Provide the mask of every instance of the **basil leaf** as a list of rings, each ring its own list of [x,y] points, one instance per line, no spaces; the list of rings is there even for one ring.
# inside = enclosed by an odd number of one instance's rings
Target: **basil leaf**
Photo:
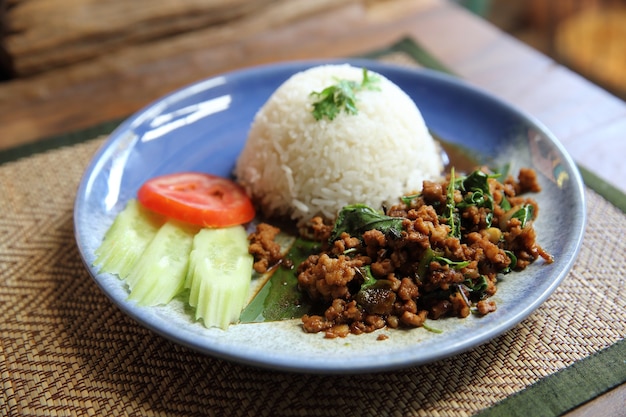
[[[446,264],[457,270],[465,267],[469,265],[471,261],[453,261],[447,258],[439,256],[433,256],[432,259],[433,260]]]
[[[488,287],[488,283],[486,277],[482,275],[474,282],[470,279],[466,279],[462,284],[470,290],[470,298],[475,300],[484,298],[486,295],[486,291]]]
[[[521,228],[524,228],[528,222],[532,220],[534,216],[534,206],[530,204],[525,204],[510,217],[512,218],[516,218],[520,220],[521,224]]]
[[[434,328],[430,326],[425,323],[421,326],[426,330],[438,334],[443,333],[443,330],[436,328]]]
[[[481,190],[485,195],[489,195],[490,193],[488,182],[489,175],[479,170],[475,170],[468,176],[464,179],[462,183],[464,191],[477,190]]]
[[[487,225],[487,227],[490,227],[492,225],[493,221],[493,214],[492,212],[488,212],[485,217],[485,221]]]
[[[511,209],[512,207],[510,203],[506,197],[504,196],[503,196],[501,201],[500,206],[505,212]]]
[[[361,291],[365,290],[373,286],[377,283],[377,279],[372,275],[370,265],[367,265],[359,269],[362,275],[364,279],[363,285],[362,283],[360,290]]]
[[[450,266],[454,269],[461,269],[469,265],[471,261],[454,261],[444,257],[435,254],[432,248],[428,248],[420,260],[417,270],[417,274],[419,278],[423,278],[428,271],[429,265],[432,261],[436,261]]]
[[[378,230],[388,236],[399,238],[401,235],[403,218],[387,216],[379,212],[368,206],[361,204],[345,206],[340,212],[333,228],[330,239],[331,242],[338,239],[343,232],[345,232],[352,236],[359,237],[365,232],[369,230]]]
[[[446,201],[446,205],[444,215],[445,220],[450,228],[450,236],[460,239],[461,235],[460,217],[457,211],[454,198],[455,184],[456,184],[454,167],[450,172],[450,178],[449,183],[447,188]]]
[[[498,178],[500,182],[503,182],[508,176],[511,170],[511,164],[512,163],[508,162],[507,163],[498,168],[494,168],[490,170],[494,173],[493,177]]]
[[[488,205],[488,201],[491,196],[485,196],[484,192],[480,189],[476,189],[475,191],[470,192],[466,194],[463,201],[457,204],[457,208],[464,209],[470,206],[484,207],[484,206]]]
[[[504,274],[510,273],[516,266],[517,264],[517,258],[515,254],[512,251],[508,250],[504,250],[505,254],[510,258],[510,262],[509,266],[501,271]]]
[[[430,247],[428,248],[427,248],[418,265],[417,274],[420,279],[423,279],[425,276],[429,267],[429,265],[435,255],[434,256],[434,252]]]
[[[493,212],[494,206],[493,197],[490,190],[488,179],[499,175],[491,176],[479,170],[475,170],[461,182],[461,190],[467,193],[464,197],[463,202],[458,205],[459,209],[464,209],[471,205],[482,208],[486,208]],[[491,226],[493,215],[486,217],[487,228]]]
[[[411,202],[420,196],[422,194],[416,194],[408,195],[400,197],[401,200],[405,205],[410,206]]]

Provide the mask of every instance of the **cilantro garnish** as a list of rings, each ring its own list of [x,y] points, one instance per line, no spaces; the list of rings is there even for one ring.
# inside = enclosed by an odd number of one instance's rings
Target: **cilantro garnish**
[[[363,90],[380,90],[377,85],[380,80],[377,76],[369,74],[366,68],[363,68],[363,78],[360,83],[350,80],[338,79],[336,84],[330,86],[319,92],[312,92],[310,95],[319,99],[313,103],[313,109],[312,113],[316,120],[320,120],[325,117],[332,121],[342,110],[349,114],[357,114],[358,110],[356,106],[356,93]]]

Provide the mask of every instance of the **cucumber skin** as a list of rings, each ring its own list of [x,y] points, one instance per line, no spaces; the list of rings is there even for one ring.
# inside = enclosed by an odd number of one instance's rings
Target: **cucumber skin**
[[[130,292],[128,299],[134,301],[139,305],[148,306],[167,304],[183,290],[189,262],[189,256],[192,246],[194,235],[198,232],[198,227],[186,224],[171,219],[163,224],[134,266],[126,279]]]
[[[131,270],[159,229],[165,221],[164,217],[145,208],[136,200],[132,198],[116,217],[113,223],[105,234],[102,244],[95,251],[96,259],[92,264],[99,268],[99,272],[105,272],[117,275],[122,279],[126,279]]]
[[[190,262],[188,271],[185,281],[185,287],[189,289],[189,305],[195,308],[195,314],[196,320],[202,320],[206,327],[217,327],[225,329],[231,324],[237,322],[240,314],[247,300],[252,274],[253,257],[249,254],[247,234],[243,226],[235,226],[226,228],[212,229],[202,229],[194,238],[194,244],[190,256]]]

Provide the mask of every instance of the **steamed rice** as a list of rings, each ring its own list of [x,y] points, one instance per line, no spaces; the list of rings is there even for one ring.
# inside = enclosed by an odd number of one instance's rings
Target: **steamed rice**
[[[442,162],[437,145],[429,133],[420,112],[411,98],[397,86],[379,74],[378,91],[363,90],[357,93],[358,115],[342,112],[332,121],[326,119],[316,120],[312,114],[313,101],[312,92],[318,92],[342,79],[361,82],[364,70],[348,65],[326,65],[312,68],[294,75],[280,86],[258,112],[253,121],[246,144],[236,164],[235,175],[266,216],[288,216],[297,221],[305,221],[318,214],[333,220],[341,208],[349,204],[362,203],[378,209],[387,203],[395,203],[400,195],[421,190],[423,181],[438,178],[442,171]]]

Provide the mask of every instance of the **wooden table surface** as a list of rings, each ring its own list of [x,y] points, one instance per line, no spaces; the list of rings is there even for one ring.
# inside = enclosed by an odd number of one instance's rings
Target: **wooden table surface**
[[[126,116],[155,99],[181,86],[218,73],[242,67],[284,60],[352,56],[386,46],[406,36],[415,38],[438,59],[462,77],[524,110],[542,122],[559,138],[576,161],[625,191],[626,167],[621,160],[626,151],[626,106],[624,102],[460,8],[443,0],[377,0],[355,1],[345,0],[333,2],[318,7],[294,21],[283,17],[291,11],[282,9],[273,29],[271,10],[230,27],[209,28],[151,43],[131,45],[80,64],[58,69],[0,85],[0,149],[6,148]]]
[[[371,0],[326,2],[328,7],[318,9],[296,20],[272,22],[271,10],[231,27],[215,29],[209,28],[143,45],[131,45],[85,62],[0,84],[0,150],[38,141],[44,138],[89,127],[99,123],[124,117],[174,89],[215,74],[247,66],[286,60],[353,56],[387,46],[405,37],[414,38],[442,63],[469,82],[490,92],[525,111],[547,126],[565,146],[576,161],[623,191],[626,168],[621,159],[626,152],[626,103],[617,98],[454,4],[441,0]],[[625,402],[626,390],[623,386],[570,413],[577,416],[590,415],[600,410],[617,412]]]

